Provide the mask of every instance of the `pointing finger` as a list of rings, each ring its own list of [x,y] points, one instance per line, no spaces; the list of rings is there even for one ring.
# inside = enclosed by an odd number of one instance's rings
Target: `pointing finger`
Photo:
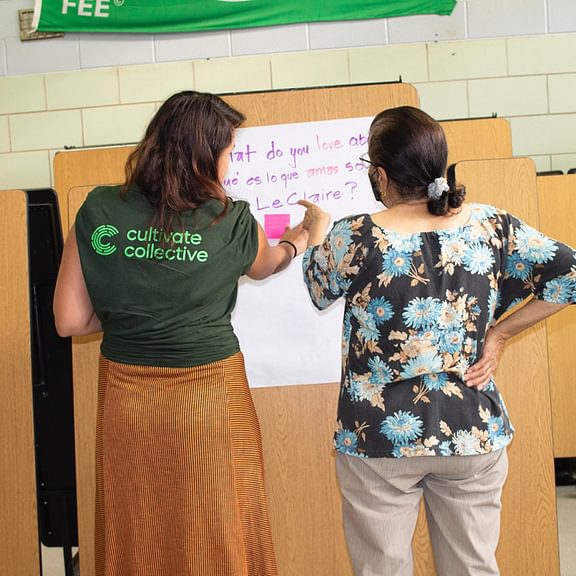
[[[311,202],[306,200],[301,199],[297,201],[297,204],[301,205],[307,208],[310,208],[316,206],[316,205]]]

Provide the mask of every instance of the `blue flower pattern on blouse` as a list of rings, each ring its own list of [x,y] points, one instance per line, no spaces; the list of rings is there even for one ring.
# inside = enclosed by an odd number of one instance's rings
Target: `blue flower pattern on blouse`
[[[337,221],[322,245],[309,248],[303,256],[304,279],[314,304],[322,310],[341,297],[345,298],[342,340],[342,379],[334,444],[337,451],[359,457],[460,456],[480,454],[503,448],[511,442],[514,432],[503,400],[493,380],[482,392],[463,385],[463,374],[480,356],[486,330],[505,313],[531,295],[552,303],[576,303],[576,252],[566,245],[549,238],[503,210],[487,205],[473,204],[468,224],[452,229],[413,234],[390,231],[375,225],[367,213]]]

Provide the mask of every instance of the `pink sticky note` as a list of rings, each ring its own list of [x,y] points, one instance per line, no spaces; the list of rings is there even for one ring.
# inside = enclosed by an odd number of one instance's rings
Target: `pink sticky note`
[[[264,214],[264,228],[267,238],[272,239],[277,239],[281,237],[285,231],[286,227],[290,225],[290,214]]]

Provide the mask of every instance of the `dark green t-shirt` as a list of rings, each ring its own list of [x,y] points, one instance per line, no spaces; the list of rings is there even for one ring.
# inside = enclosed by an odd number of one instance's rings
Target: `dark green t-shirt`
[[[238,278],[247,271],[256,257],[258,246],[258,228],[248,204],[242,201],[230,202],[226,215],[215,225],[210,224],[224,209],[218,200],[210,200],[199,208],[182,215],[182,226],[176,225],[170,234],[150,226],[154,212],[148,200],[138,190],[131,190],[126,199],[120,198],[120,187],[98,187],[91,192],[78,213],[75,226],[82,269],[93,306],[103,328],[102,355],[114,361],[132,364],[179,367],[199,365],[226,358],[240,349],[230,319],[236,301]]]

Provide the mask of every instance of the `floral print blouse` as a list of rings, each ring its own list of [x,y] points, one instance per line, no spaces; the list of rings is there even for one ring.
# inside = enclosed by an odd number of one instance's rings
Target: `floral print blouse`
[[[314,306],[322,310],[341,297],[345,298],[342,340],[342,369],[337,426],[334,438],[336,451],[360,457],[461,456],[481,454],[502,448],[510,443],[514,433],[502,398],[493,380],[481,391],[463,385],[463,374],[481,355],[486,330],[508,310],[531,295],[552,303],[576,303],[576,251],[546,236],[506,212],[489,205],[471,204],[471,217],[465,225],[451,229],[417,233],[401,233],[378,227],[367,213],[338,220],[321,245],[308,248],[303,257],[304,278]]]

